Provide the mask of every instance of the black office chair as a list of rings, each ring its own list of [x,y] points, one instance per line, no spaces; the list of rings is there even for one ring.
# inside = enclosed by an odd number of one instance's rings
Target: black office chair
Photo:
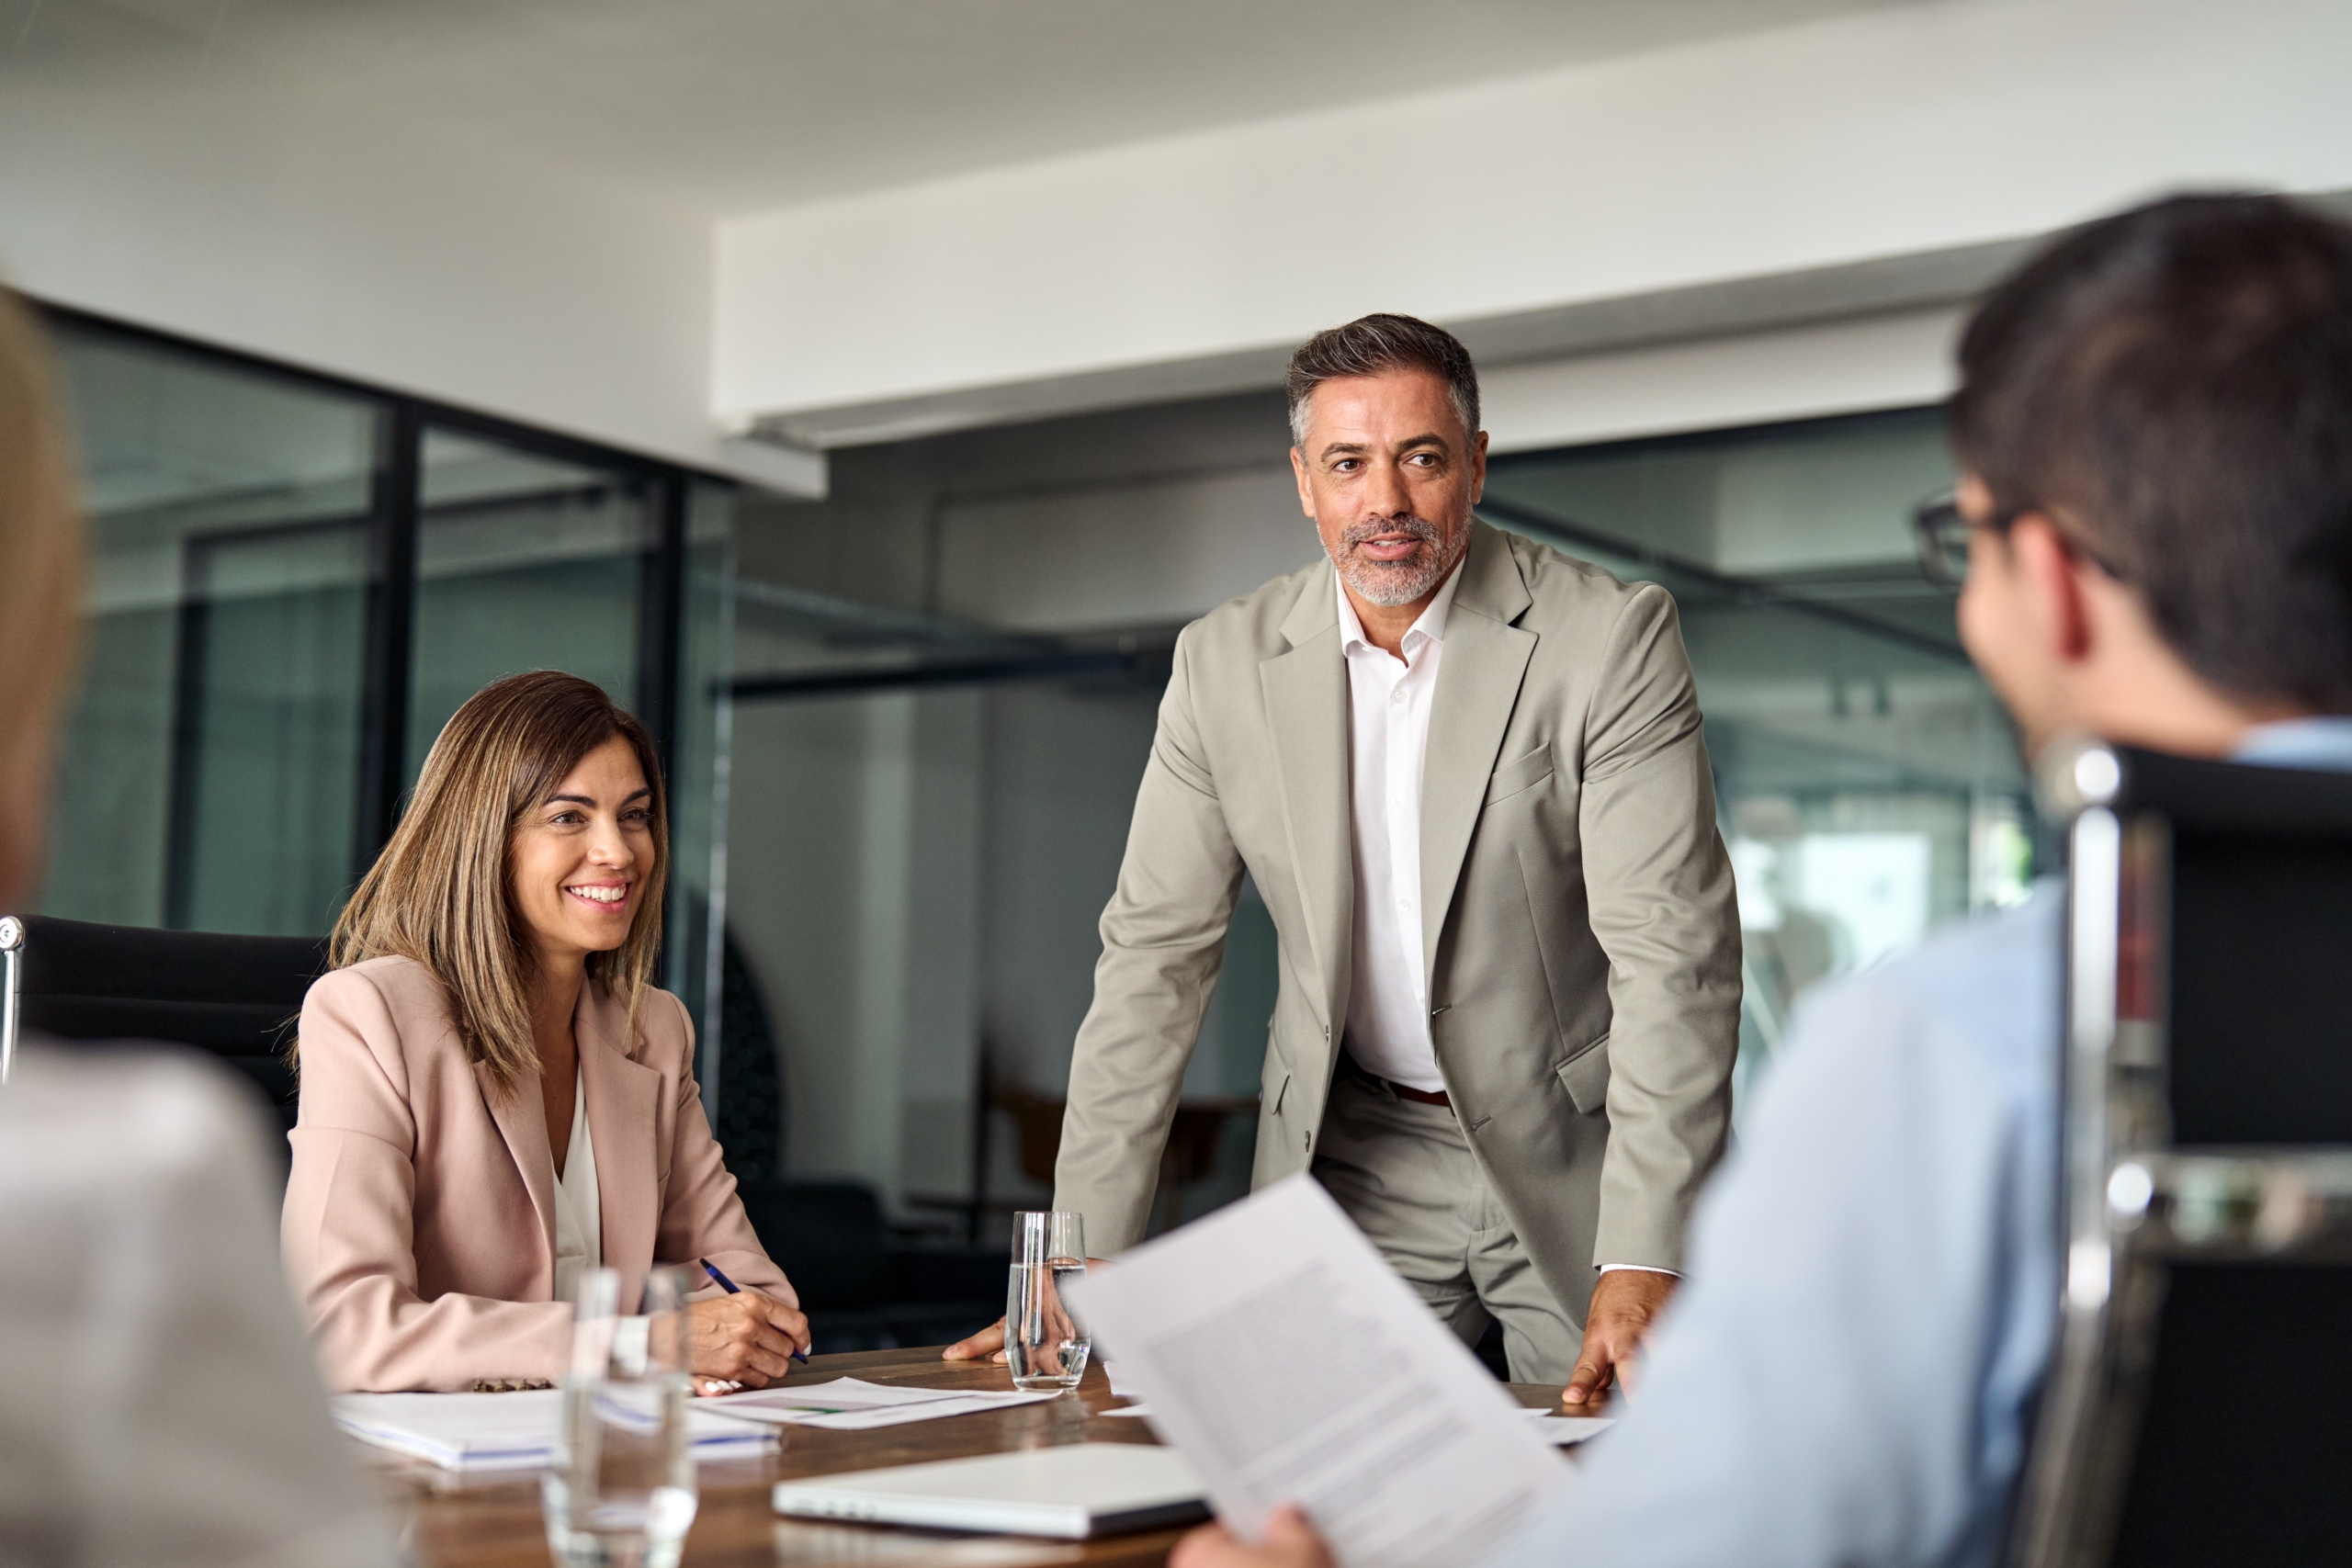
[[[1004,1311],[1008,1258],[1003,1247],[912,1246],[894,1232],[872,1187],[854,1181],[745,1182],[739,1194],[764,1249],[798,1286],[818,1354],[952,1343],[994,1319]]]
[[[36,916],[0,918],[0,953],[5,954],[5,1000],[0,1002],[0,1074],[13,1059],[20,1031],[37,1031],[67,1042],[163,1041],[197,1047],[221,1058],[251,1077],[289,1129],[296,1111],[296,1079],[284,1056],[308,987],[326,967],[325,942],[321,939],[232,935],[115,926]]]
[[[2066,750],[2045,773],[2044,793],[2056,817],[2071,818],[2059,1339],[2036,1424],[2009,1548],[2015,1568],[2166,1568],[2172,1564],[2319,1562],[2352,1554],[2352,776],[2230,765],[2089,744]]]

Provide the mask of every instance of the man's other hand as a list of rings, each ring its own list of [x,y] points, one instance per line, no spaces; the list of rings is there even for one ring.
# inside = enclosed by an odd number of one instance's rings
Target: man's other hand
[[[1001,1317],[995,1324],[946,1348],[943,1353],[943,1359],[948,1360],[964,1360],[989,1358],[1000,1363],[1005,1360],[1005,1321]]]
[[[1283,1504],[1270,1513],[1263,1540],[1253,1545],[1236,1537],[1219,1521],[1196,1528],[1181,1539],[1168,1559],[1169,1568],[1337,1568],[1329,1550],[1296,1505]]]
[[[1634,1357],[1679,1282],[1678,1275],[1641,1269],[1617,1269],[1601,1273],[1591,1295],[1580,1355],[1561,1401],[1564,1404],[1577,1405],[1594,1402],[1605,1393],[1613,1375],[1623,1388],[1631,1389]]]
[[[1001,1317],[995,1324],[946,1348],[943,1353],[943,1360],[964,1360],[989,1359],[998,1363],[1005,1362],[1005,1321]],[[1103,1258],[1088,1258],[1087,1264],[1090,1272],[1110,1266]]]

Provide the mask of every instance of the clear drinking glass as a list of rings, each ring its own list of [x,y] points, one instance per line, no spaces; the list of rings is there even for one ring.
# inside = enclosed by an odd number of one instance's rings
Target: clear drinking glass
[[[689,1384],[683,1303],[688,1287],[676,1269],[656,1269],[648,1277],[639,1315],[618,1314],[619,1276],[610,1269],[584,1271],[579,1281],[571,1367],[562,1384],[561,1416],[554,1465],[543,1481],[543,1504],[551,1552],[563,1568],[674,1568],[697,1506],[696,1478],[688,1429]]]
[[[1023,1212],[1015,1213],[1006,1318],[1006,1349],[1014,1387],[1027,1392],[1075,1388],[1082,1376],[1091,1348],[1091,1337],[1063,1300],[1062,1285],[1086,1272],[1081,1214],[1069,1212]]]

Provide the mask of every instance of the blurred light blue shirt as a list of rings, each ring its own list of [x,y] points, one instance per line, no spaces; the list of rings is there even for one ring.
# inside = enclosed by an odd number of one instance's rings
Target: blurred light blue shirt
[[[2052,1347],[2058,1297],[2055,1184],[2063,886],[2048,882],[2020,908],[1933,938],[1909,954],[1814,993],[1732,1156],[1709,1188],[1693,1224],[1688,1280],[1657,1335],[1626,1419],[1595,1445],[1577,1483],[1498,1560],[1497,1568],[1563,1565],[1993,1564],[1998,1556],[2033,1399]],[[2352,719],[2300,719],[2250,731],[2236,759],[2270,765],[2352,771]]]

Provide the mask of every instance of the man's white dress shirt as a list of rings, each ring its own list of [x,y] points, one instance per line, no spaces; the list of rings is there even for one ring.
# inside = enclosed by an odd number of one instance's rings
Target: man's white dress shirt
[[[1351,984],[1346,1025],[1346,1049],[1366,1073],[1430,1093],[1444,1090],[1430,1031],[1423,950],[1419,843],[1423,763],[1446,622],[1461,573],[1459,562],[1401,641],[1402,660],[1371,643],[1342,584],[1334,580],[1350,692],[1351,792],[1354,894]]]

